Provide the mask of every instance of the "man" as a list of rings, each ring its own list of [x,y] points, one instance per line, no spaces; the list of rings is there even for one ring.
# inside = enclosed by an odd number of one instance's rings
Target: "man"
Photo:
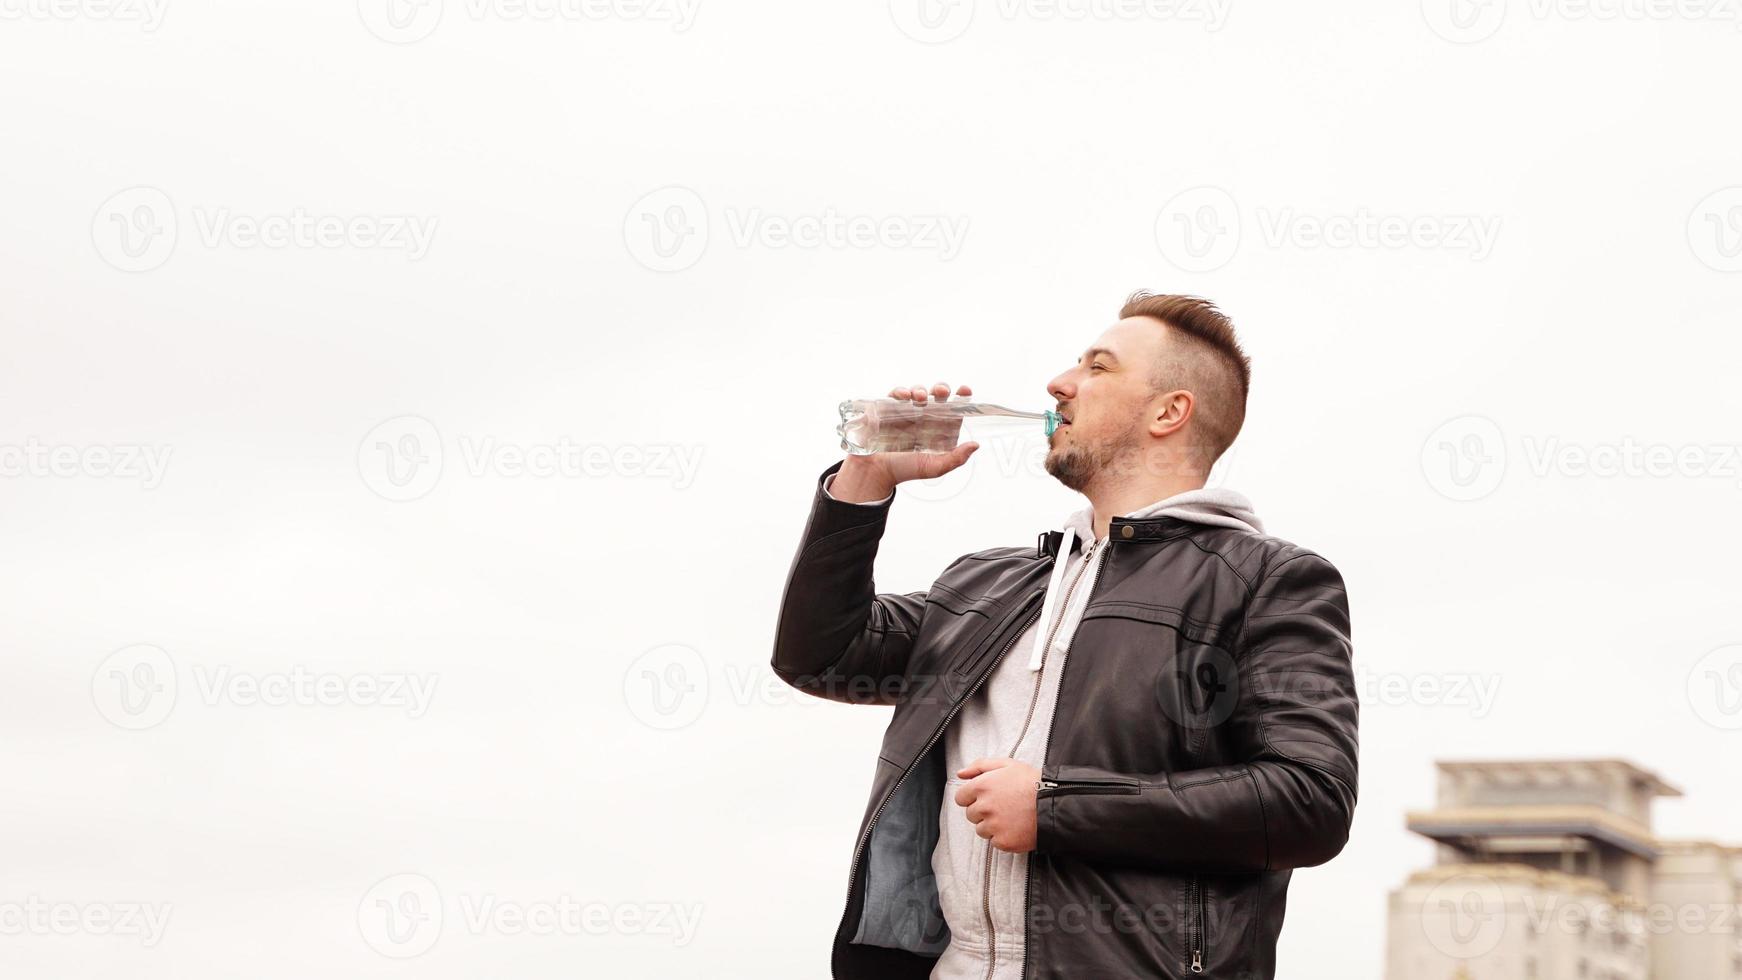
[[[1205,299],[1136,293],[1113,324],[1048,389],[1064,422],[1050,438],[1046,470],[1090,503],[1035,546],[994,548],[960,557],[924,593],[875,594],[871,569],[897,485],[960,467],[978,446],[970,441],[947,454],[889,453],[849,457],[823,471],[781,606],[772,666],[789,685],[836,701],[894,705],[853,859],[847,904],[833,944],[833,975],[844,980],[1194,977],[1271,978],[1291,870],[1331,860],[1346,842],[1356,798],[1356,709],[1346,597],[1339,572],[1321,556],[1267,534],[1244,496],[1203,487],[1210,467],[1241,431],[1250,370],[1229,320]],[[920,404],[952,393],[942,384],[890,392]]]

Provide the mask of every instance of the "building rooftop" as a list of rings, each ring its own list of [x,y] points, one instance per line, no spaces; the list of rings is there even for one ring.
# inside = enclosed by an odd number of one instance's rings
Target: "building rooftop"
[[[1658,797],[1681,797],[1683,793],[1654,773],[1621,759],[1530,759],[1526,760],[1449,760],[1435,763],[1440,771],[1452,774],[1469,774],[1476,773],[1495,776],[1500,780],[1522,783],[1563,783],[1583,777],[1622,775]]]

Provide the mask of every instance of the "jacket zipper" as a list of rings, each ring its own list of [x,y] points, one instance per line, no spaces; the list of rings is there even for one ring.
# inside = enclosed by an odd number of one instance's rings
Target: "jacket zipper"
[[[1043,780],[1038,782],[1038,789],[1051,795],[1110,794],[1141,794],[1141,785],[1134,779],[1073,779],[1063,781]]]
[[[1191,956],[1190,971],[1195,974],[1202,974],[1207,930],[1201,881],[1195,873],[1190,882],[1191,909],[1190,936]]]
[[[1095,592],[1102,582],[1102,575],[1112,540],[1110,534],[1106,546],[1099,550],[1099,563],[1096,570],[1096,582],[1091,585],[1089,594],[1085,601],[1085,612],[1088,605],[1093,602]],[[1030,961],[1028,946],[1028,931],[1025,927],[1023,937],[1023,953],[1022,978],[1026,979],[1029,972]],[[1059,691],[1063,692],[1064,671],[1068,666],[1071,643],[1067,645],[1061,655],[1059,682]],[[1045,764],[1045,754],[1049,753],[1052,745],[1052,735],[1056,722],[1057,711],[1056,707],[1048,723],[1048,734],[1045,753],[1043,752],[1042,765],[1043,771]],[[1028,889],[1025,885],[1023,919],[1026,927],[1028,912]],[[1075,632],[1071,641],[1074,643]],[[1029,862],[1032,866],[1032,855]]]
[[[918,763],[927,754],[962,707],[984,683],[1015,642],[1040,615],[1038,607],[1016,632],[1007,640],[991,668],[987,669],[963,697],[959,699],[916,756],[913,763],[907,767],[878,805],[856,844],[850,868],[848,894],[841,918],[844,923],[854,892],[861,855],[875,824],[892,798]],[[1045,592],[1027,599],[1027,604],[1031,604]]]
[[[1024,740],[1032,720],[1041,690],[1046,659],[1068,610],[1070,598],[1081,581],[1100,542],[1091,542],[1084,552],[1081,567],[1060,601],[1059,614],[1050,625],[1041,652],[1041,666],[1036,675],[1027,712],[1014,744],[1006,755],[1013,758]],[[988,939],[988,957],[987,980],[992,980],[997,962],[996,940],[997,935],[990,902],[990,889],[994,856],[992,842],[988,839],[984,845],[982,905]]]

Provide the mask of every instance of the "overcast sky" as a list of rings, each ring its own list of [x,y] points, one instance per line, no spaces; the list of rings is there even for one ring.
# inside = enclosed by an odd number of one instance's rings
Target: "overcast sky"
[[[0,278],[0,592],[1,706],[0,963],[16,977],[822,977],[887,711],[801,700],[768,673],[773,618],[817,474],[837,458],[834,404],[914,382],[970,383],[980,399],[1030,409],[1136,288],[1209,295],[1234,317],[1255,364],[1247,427],[1217,479],[1251,497],[1271,531],[1327,555],[1348,582],[1362,703],[1360,800],[1352,842],[1334,863],[1296,875],[1280,955],[1287,980],[1379,980],[1386,894],[1432,854],[1402,829],[1405,810],[1431,806],[1436,758],[1623,757],[1687,790],[1656,812],[1664,833],[1740,841],[1742,720],[1738,300],[1742,298],[1742,138],[1733,122],[1738,21],[1726,12],[1489,0],[1489,4],[995,1],[524,6],[504,0],[387,1],[0,0],[5,275]],[[961,553],[1032,542],[1083,503],[1038,470],[1035,433],[990,444],[960,476],[899,492],[876,571],[880,591],[919,591]]]

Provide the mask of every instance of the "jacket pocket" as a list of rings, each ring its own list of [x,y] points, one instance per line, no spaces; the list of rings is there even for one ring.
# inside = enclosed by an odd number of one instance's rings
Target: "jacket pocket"
[[[1194,755],[1204,752],[1217,728],[1232,718],[1242,693],[1237,659],[1222,644],[1225,634],[1211,626],[1191,619],[1172,606],[1132,601],[1099,601],[1086,610],[1079,635],[1087,636],[1092,629],[1106,649],[1098,651],[1110,676],[1119,678],[1121,689],[1145,684],[1152,692],[1152,699],[1111,698],[1116,706],[1155,708],[1181,746]]]
[[[1017,607],[1009,610],[1004,618],[986,620],[977,633],[972,634],[973,645],[970,653],[963,657],[953,671],[959,676],[967,677],[973,674],[992,656],[1019,639],[1039,616],[1039,595],[1035,595]],[[1026,612],[1021,611],[1021,605],[1029,606]]]
[[[1089,794],[1122,794],[1135,795],[1141,793],[1141,781],[1135,777],[1109,774],[1103,777],[1064,779],[1040,779],[1038,786],[1037,797]]]

